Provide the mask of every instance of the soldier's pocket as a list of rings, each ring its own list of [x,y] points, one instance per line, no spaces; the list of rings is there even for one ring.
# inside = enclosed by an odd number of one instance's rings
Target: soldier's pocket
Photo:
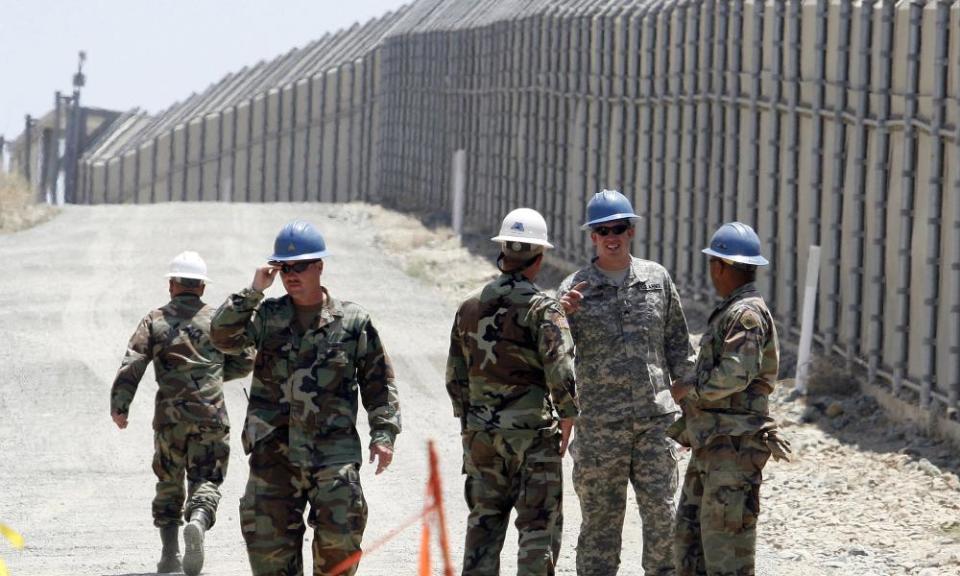
[[[528,463],[527,475],[523,487],[522,500],[530,507],[543,507],[549,510],[558,503],[562,491],[561,468],[558,455],[557,459],[539,460]]]
[[[464,459],[463,466],[464,472],[468,475],[478,477],[482,475],[482,471],[493,467],[497,459],[497,453],[490,435],[484,432],[474,431],[467,431],[462,433],[462,439]]]
[[[254,504],[254,499],[246,494],[240,497],[239,510],[239,516],[241,531],[246,541],[257,532],[257,516]]]
[[[708,481],[709,485],[702,498],[705,528],[710,531],[736,534],[756,524],[756,516],[748,511],[751,505],[751,498],[754,487],[740,474],[729,472],[717,472],[712,474]]]

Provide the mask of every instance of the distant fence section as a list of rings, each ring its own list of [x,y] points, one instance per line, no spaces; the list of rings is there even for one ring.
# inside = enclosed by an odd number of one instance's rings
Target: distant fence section
[[[588,197],[602,188],[617,188],[629,195],[644,218],[639,224],[635,253],[662,262],[686,290],[711,294],[705,258],[699,252],[722,222],[738,219],[756,227],[772,263],[760,280],[773,310],[788,329],[798,328],[808,245],[821,245],[823,257],[816,334],[822,345],[867,368],[872,381],[888,380],[895,391],[910,391],[923,409],[957,412],[960,378],[960,3],[944,1],[767,1],[707,0],[629,2],[421,1],[381,45],[381,123],[379,193],[395,206],[446,207],[453,151],[467,150],[467,222],[492,231],[510,207],[531,206],[546,214],[559,255],[569,262],[587,262],[590,239],[579,229]]]
[[[588,261],[590,240],[579,228],[589,196],[603,188],[621,189],[641,214],[634,252],[665,264],[686,293],[712,294],[705,259],[699,251],[722,222],[738,219],[756,227],[772,264],[760,279],[771,307],[788,331],[798,329],[808,246],[823,248],[815,337],[825,348],[866,369],[872,383],[884,383],[922,410],[957,421],[960,390],[960,2],[943,0],[636,0],[419,0],[396,12],[232,75],[157,116],[128,113],[81,158],[77,202],[93,204],[174,201],[332,201],[366,199],[408,209],[449,210],[454,153],[465,150],[466,227],[493,231],[509,208],[530,205],[546,215],[558,256],[571,264]]]

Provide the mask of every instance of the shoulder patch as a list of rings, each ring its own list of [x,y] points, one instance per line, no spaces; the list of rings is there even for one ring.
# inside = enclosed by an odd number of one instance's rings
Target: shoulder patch
[[[761,326],[761,320],[758,314],[751,310],[746,310],[740,317],[740,324],[747,330],[752,330]]]

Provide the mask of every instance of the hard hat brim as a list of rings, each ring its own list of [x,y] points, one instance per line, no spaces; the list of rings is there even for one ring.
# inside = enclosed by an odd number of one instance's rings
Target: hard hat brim
[[[322,259],[328,256],[328,251],[326,250],[298,255],[294,256],[286,256],[275,254],[269,257],[267,261],[285,262]]]
[[[704,248],[702,253],[719,258],[742,264],[758,266],[764,266],[769,264],[769,261],[761,255],[753,256],[733,256],[719,253],[710,248]]]
[[[491,241],[498,242],[518,242],[535,245],[538,245],[553,249],[554,245],[545,240],[531,238],[527,237],[506,235],[499,235],[491,238]]]
[[[587,222],[581,226],[581,230],[589,230],[591,227],[602,223],[619,220],[629,219],[632,223],[640,219],[641,217],[633,213],[620,213],[593,220]]]
[[[200,280],[206,282],[210,282],[210,279],[206,275],[194,273],[185,272],[181,273],[169,272],[165,274],[165,278],[178,278]]]

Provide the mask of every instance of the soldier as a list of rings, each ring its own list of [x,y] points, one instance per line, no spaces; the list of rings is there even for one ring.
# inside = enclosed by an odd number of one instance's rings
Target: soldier
[[[153,361],[158,386],[153,424],[155,432],[155,451],[153,469],[158,479],[152,508],[154,523],[160,530],[163,551],[156,571],[163,573],[180,572],[179,529],[183,517],[189,521],[184,533],[186,551],[181,568],[190,576],[200,573],[204,559],[203,548],[204,532],[214,526],[220,494],[219,488],[227,471],[229,455],[229,424],[222,388],[223,381],[244,377],[254,368],[252,351],[236,350],[236,355],[223,355],[210,341],[210,323],[213,309],[201,300],[208,279],[206,264],[196,252],[186,250],[171,261],[168,275],[171,300],[168,304],[147,314],[129,341],[128,349],[111,388],[111,417],[120,429],[127,428],[129,408],[148,364]],[[188,481],[185,495],[184,475]]]
[[[212,339],[224,351],[237,351],[254,344],[258,352],[242,440],[245,452],[249,454],[250,476],[240,504],[241,527],[254,575],[302,575],[303,512],[308,504],[307,522],[313,529],[313,574],[327,575],[338,564],[359,553],[367,516],[367,506],[360,483],[361,445],[356,426],[359,395],[368,414],[370,426],[370,462],[377,460],[377,475],[385,471],[392,461],[395,438],[401,429],[399,406],[393,368],[368,313],[359,305],[333,298],[320,281],[327,252],[323,237],[311,223],[294,220],[279,231],[268,265],[256,269],[252,285],[228,297],[213,317]],[[264,300],[264,293],[279,273],[287,295]],[[341,574],[355,575],[356,564]]]
[[[675,420],[678,409],[669,393],[671,382],[693,378],[693,352],[678,293],[667,271],[659,264],[631,256],[630,247],[637,217],[628,199],[617,191],[603,190],[588,203],[586,228],[597,253],[591,264],[564,279],[558,291],[569,318],[576,349],[576,367],[579,378],[582,410],[571,447],[574,462],[573,479],[583,518],[577,549],[577,573],[581,576],[617,574],[620,561],[622,527],[625,514],[627,484],[633,485],[643,526],[643,569],[648,576],[673,573],[672,534],[678,476],[676,446],[666,435],[667,427]]]
[[[544,294],[533,282],[542,266],[544,249],[550,247],[545,219],[533,209],[521,208],[508,213],[494,241],[503,243],[497,265],[503,274],[468,297],[459,307],[451,334],[446,380],[455,416],[460,419],[464,453],[465,491],[469,514],[462,575],[499,575],[500,554],[512,508],[517,510],[516,528],[519,534],[518,575],[553,575],[560,548],[562,527],[562,464],[574,418],[578,414],[570,333],[566,319],[557,301]]]
[[[676,383],[671,391],[676,401],[682,403],[685,415],[671,427],[670,435],[683,445],[694,449],[685,477],[676,519],[675,547],[677,574],[681,576],[708,575],[753,575],[761,471],[772,452],[776,459],[786,458],[790,446],[776,436],[776,427],[768,412],[768,400],[778,373],[779,354],[777,333],[772,316],[754,283],[757,267],[769,263],[761,254],[759,238],[751,227],[735,221],[720,227],[703,253],[710,255],[709,272],[717,294],[723,299],[710,316],[709,326],[702,338],[696,365],[696,381]]]

